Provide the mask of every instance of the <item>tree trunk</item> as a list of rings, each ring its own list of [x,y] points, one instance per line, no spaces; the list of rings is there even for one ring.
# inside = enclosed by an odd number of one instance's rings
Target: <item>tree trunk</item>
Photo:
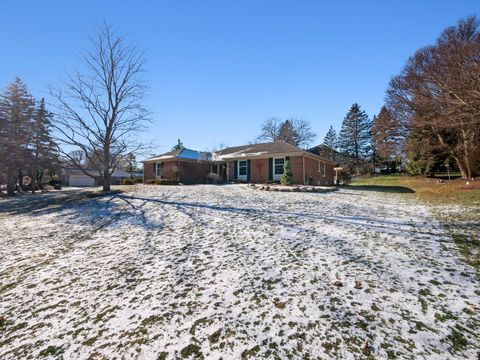
[[[111,189],[111,180],[110,169],[107,167],[109,166],[104,166],[103,175],[103,191],[110,191]]]
[[[38,175],[34,172],[36,171],[32,172],[32,173],[30,177],[31,177],[31,181],[30,186],[31,184],[31,190],[32,194],[35,194],[36,182],[36,175]]]
[[[10,174],[8,175],[7,176],[7,194],[10,195],[14,195],[15,193],[15,177]]]
[[[457,153],[456,153],[449,147],[440,134],[437,134],[437,137],[440,143],[450,156],[452,156],[456,162],[457,165],[461,173],[463,179],[468,179],[469,177],[468,171],[466,166],[467,164],[462,160],[460,156],[457,156]]]

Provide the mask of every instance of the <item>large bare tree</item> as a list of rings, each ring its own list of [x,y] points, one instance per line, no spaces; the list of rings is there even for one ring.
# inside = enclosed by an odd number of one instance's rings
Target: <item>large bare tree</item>
[[[261,127],[261,133],[256,140],[260,141],[264,140],[271,141],[281,140],[296,146],[307,147],[315,139],[316,135],[311,129],[310,124],[306,121],[302,119],[287,119],[283,121],[277,118],[267,118]]]
[[[62,89],[53,89],[52,93],[57,101],[57,109],[54,124],[59,135],[59,139],[64,145],[63,155],[73,164],[89,176],[94,177],[85,167],[85,163],[94,164],[104,191],[110,191],[111,175],[125,156],[140,149],[141,145],[134,141],[136,133],[142,129],[150,114],[142,104],[146,86],[144,76],[145,55],[134,47],[127,45],[124,38],[108,24],[104,23],[98,30],[97,34],[92,40],[93,49],[83,57],[85,68],[68,77]],[[87,162],[81,163],[77,154],[73,157],[72,148],[81,151]]]
[[[460,20],[457,26],[447,28],[438,39],[435,45],[418,50],[408,61],[402,72],[391,80],[386,99],[389,109],[411,129],[418,133],[423,133],[427,136],[433,135],[444,152],[455,161],[464,179],[480,174],[480,40],[479,21],[475,16]]]

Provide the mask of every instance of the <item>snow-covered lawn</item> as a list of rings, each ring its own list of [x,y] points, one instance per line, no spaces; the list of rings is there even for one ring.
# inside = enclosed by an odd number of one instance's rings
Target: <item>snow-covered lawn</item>
[[[71,359],[130,358],[150,359],[191,358],[222,359],[243,358],[336,358],[345,359],[362,357],[387,358],[476,359],[480,348],[480,287],[474,271],[462,262],[453,241],[447,237],[428,209],[408,194],[390,194],[344,189],[333,193],[288,193],[256,191],[241,185],[222,186],[139,186],[127,188],[123,195],[91,199],[74,197],[76,192],[38,196],[33,204],[21,199],[0,200],[0,359],[10,359],[46,357]]]

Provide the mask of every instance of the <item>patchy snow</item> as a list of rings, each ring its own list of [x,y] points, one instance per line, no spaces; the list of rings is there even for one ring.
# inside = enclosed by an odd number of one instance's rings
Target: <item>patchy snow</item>
[[[453,241],[447,237],[428,209],[408,194],[388,194],[344,189],[333,193],[293,193],[252,191],[243,185],[207,186],[134,186],[125,194],[94,199],[74,198],[71,192],[58,199],[52,194],[43,195],[31,204],[24,200],[12,199],[0,201],[0,359],[13,359],[46,356],[70,359],[105,358],[241,358],[332,358],[350,359],[371,355],[377,358],[475,359],[480,345],[479,283],[474,271],[462,262]],[[344,286],[334,286],[337,280]]]

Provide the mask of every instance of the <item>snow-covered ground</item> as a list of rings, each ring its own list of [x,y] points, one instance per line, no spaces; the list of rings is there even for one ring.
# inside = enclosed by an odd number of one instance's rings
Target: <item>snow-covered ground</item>
[[[332,193],[288,193],[255,191],[242,185],[206,186],[132,186],[122,195],[91,199],[74,197],[75,192],[37,196],[33,203],[25,202],[30,198],[0,200],[0,359],[10,359],[46,357],[71,359],[130,358],[151,359],[190,358],[222,359],[245,358],[335,358],[346,359],[364,357],[385,358],[476,359],[480,348],[480,287],[474,271],[462,262],[453,242],[443,231],[428,209],[408,194],[390,194],[353,190],[342,190]]]

